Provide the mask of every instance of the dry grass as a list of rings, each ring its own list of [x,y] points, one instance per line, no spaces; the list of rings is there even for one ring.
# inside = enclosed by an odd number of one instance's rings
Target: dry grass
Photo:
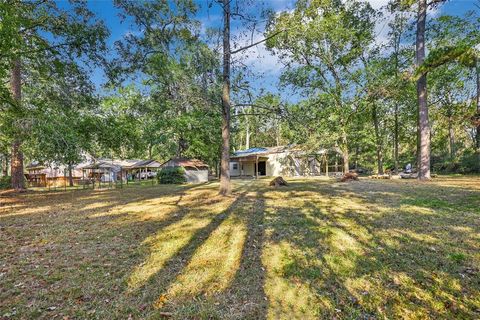
[[[158,319],[165,315],[175,318],[235,319],[402,318],[406,319],[445,318],[480,318],[480,177],[451,177],[437,179],[429,184],[407,181],[363,180],[358,182],[340,183],[313,179],[291,180],[288,187],[268,188],[268,180],[234,182],[234,194],[226,199],[217,196],[217,184],[178,186],[142,186],[120,190],[22,194],[17,197],[6,195],[0,196],[0,318],[87,319]]]

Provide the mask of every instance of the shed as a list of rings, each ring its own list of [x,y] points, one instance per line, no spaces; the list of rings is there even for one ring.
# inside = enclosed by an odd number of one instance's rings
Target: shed
[[[208,182],[208,169],[209,169],[208,165],[201,161],[197,159],[179,158],[173,158],[163,163],[161,167],[183,167],[185,170],[185,178],[188,183],[193,183]]]
[[[144,179],[153,178],[155,177],[158,170],[161,166],[161,165],[162,164],[155,160],[150,159],[146,160],[140,160],[129,166],[125,166],[124,168],[126,172],[129,172],[139,179]]]

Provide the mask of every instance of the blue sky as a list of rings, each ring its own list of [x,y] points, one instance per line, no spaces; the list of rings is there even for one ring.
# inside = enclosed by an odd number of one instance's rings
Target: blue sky
[[[270,91],[277,92],[278,79],[281,65],[274,56],[270,55],[263,45],[258,45],[245,53],[246,57],[242,57],[242,62],[254,69],[257,76],[249,82],[258,90],[264,88]],[[111,33],[108,44],[112,51],[114,42],[120,39],[128,32],[136,29],[129,20],[122,22],[119,16],[119,11],[115,8],[110,0],[89,0],[88,5],[99,17],[105,21]],[[213,1],[213,5],[209,7],[207,3],[212,3],[212,0],[196,0],[199,10],[196,17],[204,27],[217,28],[222,28],[221,12],[218,4]],[[451,0],[440,7],[437,11],[432,13],[436,16],[444,14],[457,15],[462,15],[469,10],[479,10],[474,4],[480,5],[480,1],[474,0]],[[295,0],[262,0],[263,7],[268,7],[275,11],[291,10],[294,6]],[[99,87],[105,81],[102,70],[96,70],[92,75],[93,82]],[[369,0],[372,6],[377,9],[385,5],[389,0]],[[232,33],[239,34],[242,30],[242,26],[237,23],[233,23],[232,29]],[[379,38],[388,31],[381,27],[386,23],[379,24]],[[248,9],[253,11],[258,10],[262,6],[252,6]],[[279,92],[285,98],[292,96],[290,93]],[[261,40],[261,33],[257,33],[254,37]],[[248,39],[244,41],[248,44]]]

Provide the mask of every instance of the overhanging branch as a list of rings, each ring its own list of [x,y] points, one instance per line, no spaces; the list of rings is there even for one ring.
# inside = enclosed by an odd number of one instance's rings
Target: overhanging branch
[[[273,38],[279,34],[286,31],[287,30],[281,30],[263,39],[251,44],[240,48],[236,50],[234,50],[229,53],[234,54],[248,49],[264,42],[268,41],[268,40]]]

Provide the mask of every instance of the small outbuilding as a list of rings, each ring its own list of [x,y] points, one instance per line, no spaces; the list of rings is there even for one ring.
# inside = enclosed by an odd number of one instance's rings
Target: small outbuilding
[[[180,167],[184,168],[186,181],[189,183],[199,183],[208,181],[208,177],[209,169],[208,165],[201,161],[197,159],[179,158],[173,158],[163,163],[161,167]]]
[[[118,160],[120,159],[99,159],[99,160],[82,168],[89,178],[95,178],[104,182],[119,181],[120,179],[124,181],[135,180],[142,180],[153,179],[156,175],[157,170],[159,169],[161,164],[155,160],[150,159],[146,160],[128,159]]]
[[[261,176],[306,176],[335,175],[343,171],[343,163],[341,163],[342,155],[340,149],[336,148],[330,149],[322,149],[314,151],[310,151],[306,148],[294,145],[286,145],[288,146],[266,147],[260,147],[237,151],[230,156],[230,171],[232,177],[237,177],[252,176],[256,177]]]
[[[153,178],[155,177],[157,172],[161,166],[161,163],[155,160],[150,159],[146,160],[140,160],[131,165],[122,167],[128,176],[129,174],[141,180]]]

